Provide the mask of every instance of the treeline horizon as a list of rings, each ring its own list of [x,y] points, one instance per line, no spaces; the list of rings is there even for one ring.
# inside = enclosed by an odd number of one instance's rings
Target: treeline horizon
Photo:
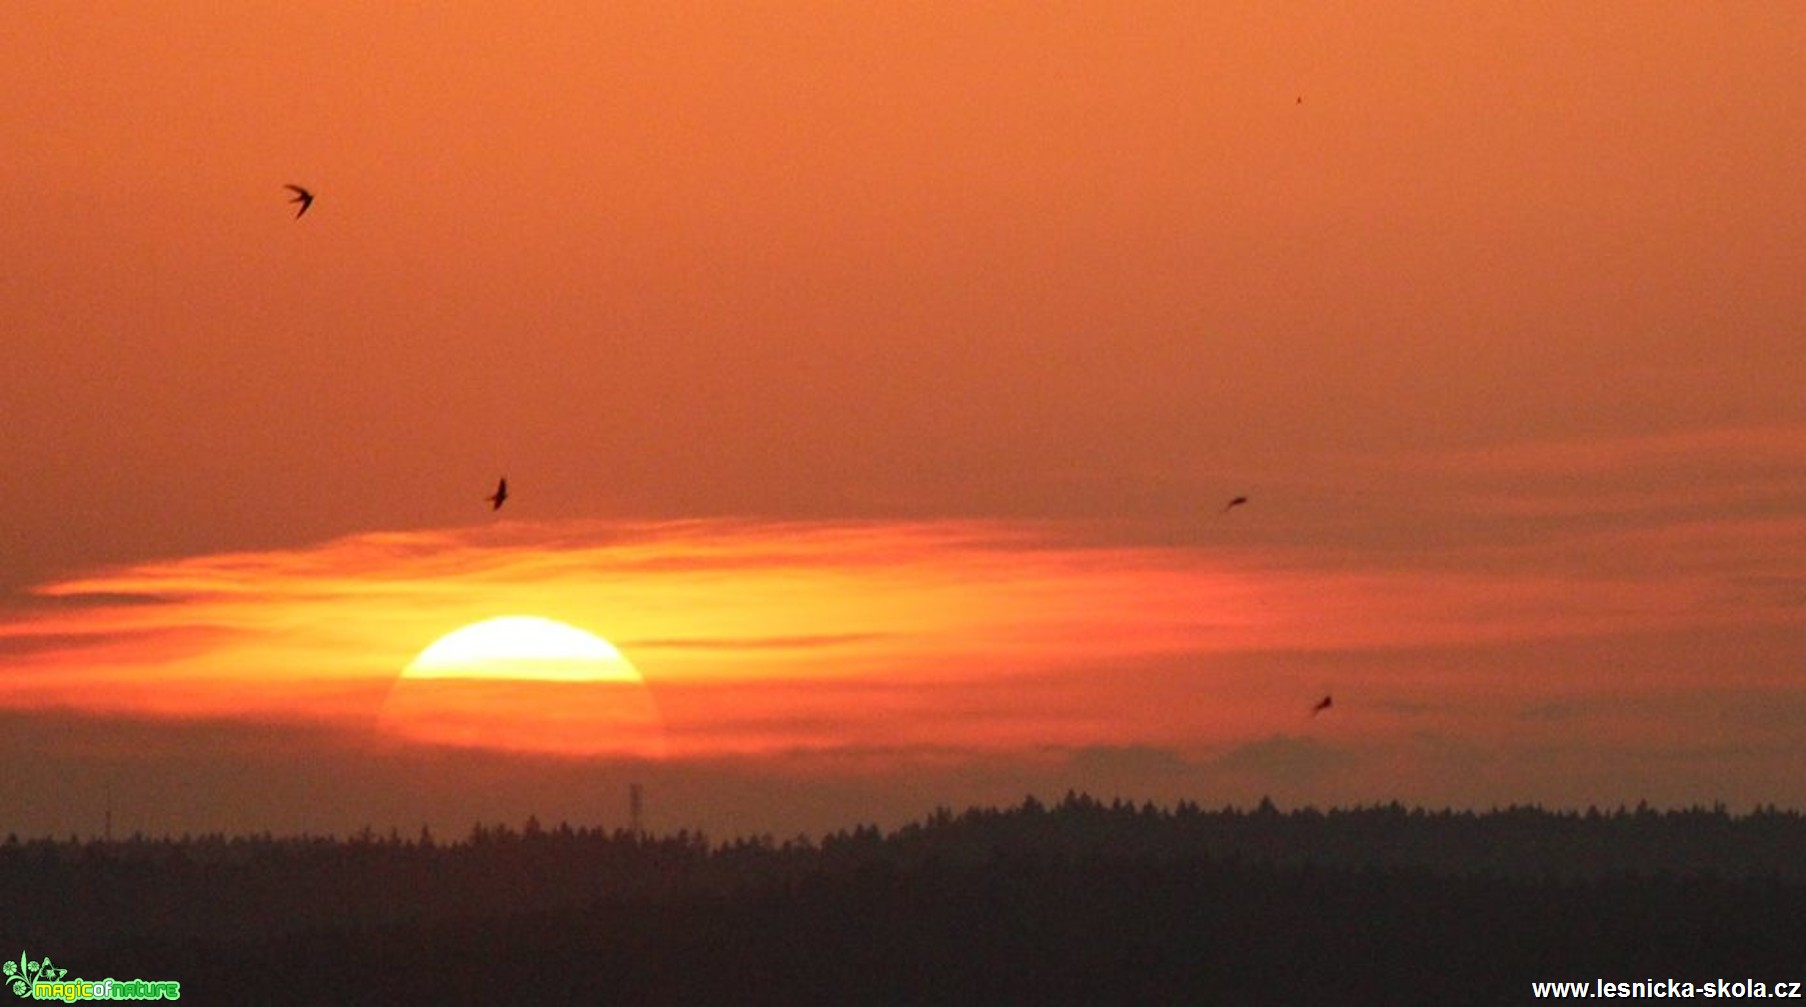
[[[1745,812],[1733,811],[1727,802],[1658,808],[1644,801],[1629,805],[1548,808],[1539,803],[1496,805],[1484,809],[1406,805],[1399,801],[1320,808],[1310,803],[1282,811],[1268,796],[1251,806],[1229,803],[1213,808],[1187,798],[1171,805],[1116,797],[1105,802],[1083,791],[1071,790],[1051,806],[1031,792],[1018,806],[974,805],[959,813],[942,804],[920,820],[885,831],[874,823],[863,822],[822,833],[820,841],[806,829],[781,840],[784,845],[812,845],[851,833],[877,829],[882,837],[892,838],[953,819],[1024,812],[1133,812],[1141,817],[1285,820],[1310,823],[1367,816],[1448,822],[1524,821],[1527,817],[1553,822],[1621,822],[1627,819],[1695,825],[1757,822],[1765,825],[1806,824],[1806,811],[1764,802]],[[575,826],[566,819],[548,827],[533,812],[517,828],[505,822],[475,821],[469,829],[449,839],[424,824],[417,827],[391,824],[380,830],[371,823],[352,833],[262,831],[231,833],[224,830],[148,833],[138,828],[121,837],[47,833],[26,837],[11,829],[0,842],[0,848],[84,847],[205,846],[256,844],[319,846],[324,844],[454,847],[554,833],[562,837],[586,836],[696,839],[718,847],[781,843],[774,831],[737,834],[724,840],[710,840],[706,830],[685,827],[663,831],[596,824]]]
[[[479,1002],[491,975],[511,973],[509,998],[588,1002],[608,988],[623,1002],[1186,1002],[1203,995],[1256,1003],[1335,995],[1351,1003],[1423,1000],[1388,992],[1393,981],[1428,982],[1465,1002],[1524,999],[1522,980],[1679,974],[1787,978],[1806,942],[1806,815],[1773,807],[1569,812],[1517,807],[1478,812],[1381,806],[1324,810],[1109,803],[1070,791],[1057,803],[938,810],[891,831],[860,824],[814,837],[741,836],[719,841],[688,829],[660,835],[567,824],[475,825],[459,838],[366,829],[345,838],[261,836],[0,841],[0,953],[47,955],[74,974],[180,979],[185,994],[215,986],[268,1003]]]
[[[960,813],[941,805],[922,818],[887,831],[865,822],[814,836],[805,832],[782,838],[767,832],[713,839],[703,831],[686,828],[665,832],[559,822],[548,827],[532,814],[518,826],[477,821],[461,835],[445,839],[424,825],[409,834],[394,826],[380,833],[370,825],[352,834],[203,833],[22,839],[13,832],[0,841],[0,871],[29,862],[38,866],[106,862],[225,864],[395,853],[456,855],[523,845],[534,848],[636,846],[681,854],[694,864],[756,850],[787,856],[842,853],[851,848],[900,856],[949,853],[974,841],[1036,846],[1041,853],[1080,856],[1101,852],[1144,857],[1216,857],[1286,864],[1361,867],[1407,866],[1439,873],[1578,879],[1615,873],[1678,873],[1806,881],[1806,813],[1765,803],[1739,815],[1723,803],[1657,810],[1645,802],[1629,807],[1548,810],[1536,804],[1474,809],[1406,807],[1401,802],[1322,809],[1307,805],[1282,812],[1268,797],[1249,809],[1231,803],[1213,810],[1186,799],[1170,806],[1115,798],[1107,802],[1070,789],[1051,806],[1030,793],[1017,806],[972,806]]]

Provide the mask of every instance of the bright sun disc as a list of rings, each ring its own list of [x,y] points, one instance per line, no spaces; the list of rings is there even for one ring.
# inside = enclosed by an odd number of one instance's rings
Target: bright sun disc
[[[509,678],[560,681],[641,681],[640,675],[614,647],[598,636],[554,620],[530,616],[504,616],[472,624],[445,635],[422,651],[403,673],[408,678]]]
[[[665,750],[662,719],[640,674],[618,650],[599,636],[554,620],[530,616],[505,616],[474,623],[444,635],[420,652],[395,681],[379,717],[379,728],[389,735],[419,743],[579,756],[662,757]]]

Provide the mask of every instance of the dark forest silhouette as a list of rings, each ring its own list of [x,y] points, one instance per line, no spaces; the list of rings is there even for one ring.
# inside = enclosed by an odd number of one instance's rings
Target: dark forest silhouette
[[[344,839],[204,836],[114,841],[6,840],[0,847],[0,953],[48,955],[74,975],[176,978],[197,1002],[324,1003],[560,1002],[829,1003],[866,1002],[1286,1002],[1331,997],[1340,1002],[1522,1002],[1532,980],[1670,978],[1797,979],[1806,938],[1806,818],[1771,807],[1736,816],[1723,808],[1680,810],[1430,812],[1393,805],[1345,810],[1159,808],[1069,794],[1058,804],[936,813],[888,834],[866,825],[820,837],[710,839],[694,832],[657,836],[563,825],[476,826],[457,840],[369,831]]]

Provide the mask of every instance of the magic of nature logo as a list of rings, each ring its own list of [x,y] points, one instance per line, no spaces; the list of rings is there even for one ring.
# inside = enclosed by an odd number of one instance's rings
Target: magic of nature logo
[[[19,997],[41,1000],[56,1000],[68,1003],[90,1000],[137,1000],[180,999],[180,983],[175,981],[134,979],[120,980],[111,978],[95,981],[78,978],[70,979],[66,968],[56,967],[48,957],[36,962],[22,951],[18,960],[0,963],[0,971],[12,992]]]

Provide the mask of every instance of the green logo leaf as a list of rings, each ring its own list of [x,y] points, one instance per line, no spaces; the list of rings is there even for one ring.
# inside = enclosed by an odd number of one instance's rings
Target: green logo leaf
[[[4,968],[6,975],[10,977],[10,988],[17,996],[26,997],[30,995],[30,985],[26,977],[29,973],[30,966],[23,951],[17,963],[9,961],[5,963]]]
[[[8,961],[0,965],[0,971],[4,972],[12,992],[21,997],[31,997],[33,983],[40,981],[58,981],[67,975],[68,970],[56,968],[47,956],[40,962],[32,962],[22,951],[18,962]]]

